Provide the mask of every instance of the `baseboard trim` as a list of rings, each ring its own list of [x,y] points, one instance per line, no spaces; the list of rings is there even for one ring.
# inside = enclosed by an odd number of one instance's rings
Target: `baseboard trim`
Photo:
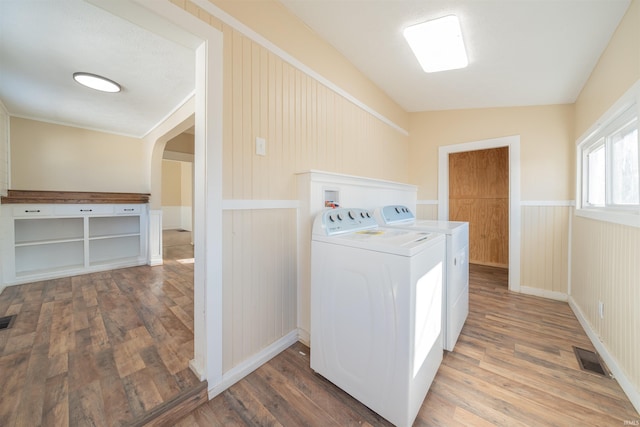
[[[307,346],[310,347],[310,333],[304,329],[300,328],[298,328],[298,340]]]
[[[218,395],[277,355],[293,344],[298,341],[298,330],[296,329],[284,336],[250,358],[241,363],[222,375],[221,381],[214,385],[208,388],[208,392],[209,400]]]
[[[636,389],[631,381],[627,377],[615,358],[609,351],[599,338],[596,332],[594,331],[579,307],[570,296],[568,300],[569,305],[592,343],[601,357],[605,362],[610,371],[627,396],[634,407],[640,414],[640,391]]]
[[[151,257],[149,264],[150,266],[154,266],[163,265],[163,258],[157,258],[153,257],[152,259]]]
[[[549,299],[566,302],[568,299],[568,295],[565,293],[553,291],[524,286],[520,286],[520,293],[535,296],[543,297]]]

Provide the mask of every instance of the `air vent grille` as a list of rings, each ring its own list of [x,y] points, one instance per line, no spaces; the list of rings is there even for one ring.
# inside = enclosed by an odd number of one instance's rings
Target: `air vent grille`
[[[573,346],[574,352],[575,354],[581,369],[584,371],[592,373],[603,376],[611,377],[611,375],[599,356],[596,352]]]
[[[0,318],[0,330],[9,329],[13,326],[14,321],[16,317],[16,315],[10,315],[12,316],[7,316]]]

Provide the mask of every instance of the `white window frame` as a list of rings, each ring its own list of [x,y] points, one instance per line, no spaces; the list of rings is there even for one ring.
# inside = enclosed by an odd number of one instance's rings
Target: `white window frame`
[[[611,194],[612,168],[611,159],[612,155],[610,137],[634,121],[637,127],[640,122],[640,81],[637,81],[618,102],[617,102],[577,141],[576,160],[577,169],[576,202],[576,215],[593,219],[631,226],[640,228],[640,203],[636,205],[617,205],[612,202]],[[593,205],[588,203],[588,168],[587,163],[588,155],[601,145],[605,146],[605,205]],[[640,150],[639,148],[638,161],[640,165]],[[638,144],[640,148],[640,132]]]

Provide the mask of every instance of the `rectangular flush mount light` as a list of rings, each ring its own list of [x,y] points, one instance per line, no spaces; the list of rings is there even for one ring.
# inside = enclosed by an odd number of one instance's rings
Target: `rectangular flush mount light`
[[[428,73],[463,68],[468,65],[468,61],[458,19],[455,15],[449,15],[444,17],[408,27],[403,32],[404,36],[414,53],[424,71]]]

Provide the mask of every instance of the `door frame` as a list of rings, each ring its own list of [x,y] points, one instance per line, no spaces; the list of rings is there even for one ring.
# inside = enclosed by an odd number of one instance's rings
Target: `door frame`
[[[199,230],[194,236],[194,357],[188,365],[200,379],[208,381],[209,398],[212,389],[222,381],[223,361],[222,258],[222,198],[223,72],[223,33],[170,1],[144,0],[130,0],[119,2],[108,0],[85,0],[139,26],[190,48],[195,51],[195,84],[194,193],[193,205],[194,215],[194,229]],[[164,20],[173,23],[174,27],[165,25]]]
[[[438,191],[438,220],[449,220],[449,154],[495,148],[508,147],[509,155],[509,261],[508,286],[510,291],[520,292],[520,267],[521,261],[520,257],[521,227],[520,197],[520,135],[509,136],[444,146],[439,146]]]

